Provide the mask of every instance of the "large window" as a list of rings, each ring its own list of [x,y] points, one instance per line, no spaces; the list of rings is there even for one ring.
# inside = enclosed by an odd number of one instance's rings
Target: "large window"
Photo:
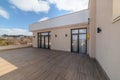
[[[113,0],[113,22],[115,22],[119,20],[120,20],[120,0]]]
[[[85,54],[87,53],[87,37],[86,39],[87,35],[86,37],[87,32],[87,28],[81,28],[79,29],[72,29],[71,32],[71,51],[74,52]]]
[[[41,48],[50,49],[50,44],[51,46],[50,39],[50,32],[40,32],[42,33],[38,33],[38,47]]]

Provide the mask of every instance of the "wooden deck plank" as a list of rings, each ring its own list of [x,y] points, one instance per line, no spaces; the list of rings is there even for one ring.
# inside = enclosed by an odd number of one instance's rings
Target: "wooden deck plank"
[[[7,70],[3,70],[7,67],[7,68],[11,68],[10,65],[10,64],[18,68],[5,74],[0,76],[0,80],[106,80],[106,79],[102,73],[100,73],[98,68],[99,68],[94,61],[87,56],[80,55],[80,54],[65,52],[59,51],[55,51],[43,49],[25,48],[22,49],[11,50],[5,51],[1,51],[0,54],[0,58],[4,59],[5,61],[9,62],[9,64],[2,61],[0,61],[0,69],[1,73]]]

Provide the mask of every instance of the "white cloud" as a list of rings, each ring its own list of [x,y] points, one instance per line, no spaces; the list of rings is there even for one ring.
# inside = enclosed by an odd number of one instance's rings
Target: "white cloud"
[[[58,9],[61,10],[75,11],[84,10],[82,9],[87,9],[88,7],[89,0],[48,0],[51,2],[49,3],[55,4]]]
[[[15,28],[11,29],[7,28],[0,28],[0,35],[6,34],[11,35],[32,35],[32,33],[26,30],[22,29]]]
[[[40,12],[48,12],[48,11],[50,8],[49,3],[47,1],[39,0],[10,0],[11,5],[12,4],[18,8],[24,11],[32,11],[37,13]]]
[[[10,0],[10,3],[14,5],[16,7],[24,11],[33,11],[37,13],[40,12],[48,12],[50,8],[50,4],[55,4],[58,9],[61,10],[73,11],[77,11],[88,8],[88,4],[89,0]]]
[[[41,18],[39,21],[38,19],[38,22],[43,21],[49,19],[48,17],[43,17],[45,18]]]
[[[5,11],[1,6],[0,9],[0,16],[1,16],[6,19],[9,19],[9,15],[7,11]]]

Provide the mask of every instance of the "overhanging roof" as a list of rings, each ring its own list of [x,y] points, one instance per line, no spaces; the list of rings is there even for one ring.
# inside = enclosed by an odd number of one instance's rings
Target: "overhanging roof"
[[[29,26],[30,31],[34,31],[44,29],[58,27],[68,25],[75,24],[84,23],[88,22],[89,14],[89,12],[87,8],[86,10],[82,10],[77,12],[68,14],[54,18],[49,19],[44,21],[34,23]]]

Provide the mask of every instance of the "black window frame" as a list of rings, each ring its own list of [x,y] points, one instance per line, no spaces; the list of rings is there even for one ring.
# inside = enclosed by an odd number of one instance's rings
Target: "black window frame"
[[[86,55],[87,53],[87,27],[83,27],[85,28],[75,28],[71,29],[71,48],[71,52],[79,53],[79,35],[82,34],[86,34]],[[73,50],[72,45],[72,40],[73,42],[72,37],[73,35],[77,35],[78,38],[77,43],[77,51],[72,51]],[[80,33],[79,29],[80,30],[81,29],[86,29],[86,33]],[[72,33],[72,30],[78,30],[78,33]]]
[[[50,40],[51,34],[50,36],[50,31],[45,31],[47,32],[39,32],[37,33],[38,39],[37,43],[38,41],[38,48],[50,49]],[[45,37],[48,36],[48,48],[45,48]],[[44,36],[44,47],[42,47],[42,38],[40,37]],[[48,33],[48,35],[42,35],[42,33]]]

